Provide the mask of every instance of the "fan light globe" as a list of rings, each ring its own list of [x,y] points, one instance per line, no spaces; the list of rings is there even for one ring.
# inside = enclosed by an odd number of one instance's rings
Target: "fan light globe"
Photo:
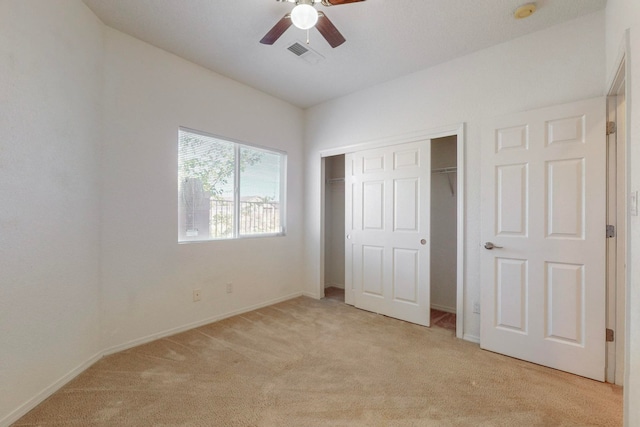
[[[318,20],[318,13],[316,9],[312,6],[308,4],[300,4],[295,6],[291,12],[291,19],[293,24],[298,28],[304,30],[309,29],[315,26]]]

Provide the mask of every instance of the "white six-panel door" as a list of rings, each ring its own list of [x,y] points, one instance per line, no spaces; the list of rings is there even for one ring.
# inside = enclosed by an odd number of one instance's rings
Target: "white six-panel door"
[[[429,327],[430,301],[429,272],[429,209],[430,187],[430,140],[346,154],[345,194],[346,232],[346,303],[355,303],[356,307]]]
[[[493,351],[554,368],[602,381],[605,370],[605,193],[606,174],[605,100],[599,98],[492,119],[486,125],[483,132],[482,179],[482,243],[491,249],[482,248],[481,287],[481,348]]]

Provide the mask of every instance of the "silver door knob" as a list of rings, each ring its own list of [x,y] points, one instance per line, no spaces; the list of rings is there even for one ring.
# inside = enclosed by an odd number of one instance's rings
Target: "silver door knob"
[[[427,241],[426,239],[421,239],[420,241],[421,245],[426,245]]]
[[[502,246],[498,246],[491,242],[486,242],[484,246],[485,249],[491,250],[495,248],[503,248]]]
[[[351,235],[349,233],[346,237],[347,239],[351,239]]]

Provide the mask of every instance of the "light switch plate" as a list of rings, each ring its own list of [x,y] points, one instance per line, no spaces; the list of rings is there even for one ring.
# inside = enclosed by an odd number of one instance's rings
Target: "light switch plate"
[[[631,192],[629,201],[630,207],[630,215],[633,216],[638,216],[638,190]]]

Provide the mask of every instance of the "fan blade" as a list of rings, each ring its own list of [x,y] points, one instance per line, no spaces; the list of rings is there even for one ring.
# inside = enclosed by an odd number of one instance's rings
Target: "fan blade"
[[[260,43],[268,45],[273,45],[292,24],[290,17],[292,15],[287,14],[260,40]]]
[[[321,34],[333,48],[339,46],[346,41],[342,35],[329,19],[323,12],[318,12],[319,17],[316,27]]]
[[[325,6],[332,6],[346,4],[358,2],[362,1],[366,1],[364,0],[322,0],[322,4]]]

